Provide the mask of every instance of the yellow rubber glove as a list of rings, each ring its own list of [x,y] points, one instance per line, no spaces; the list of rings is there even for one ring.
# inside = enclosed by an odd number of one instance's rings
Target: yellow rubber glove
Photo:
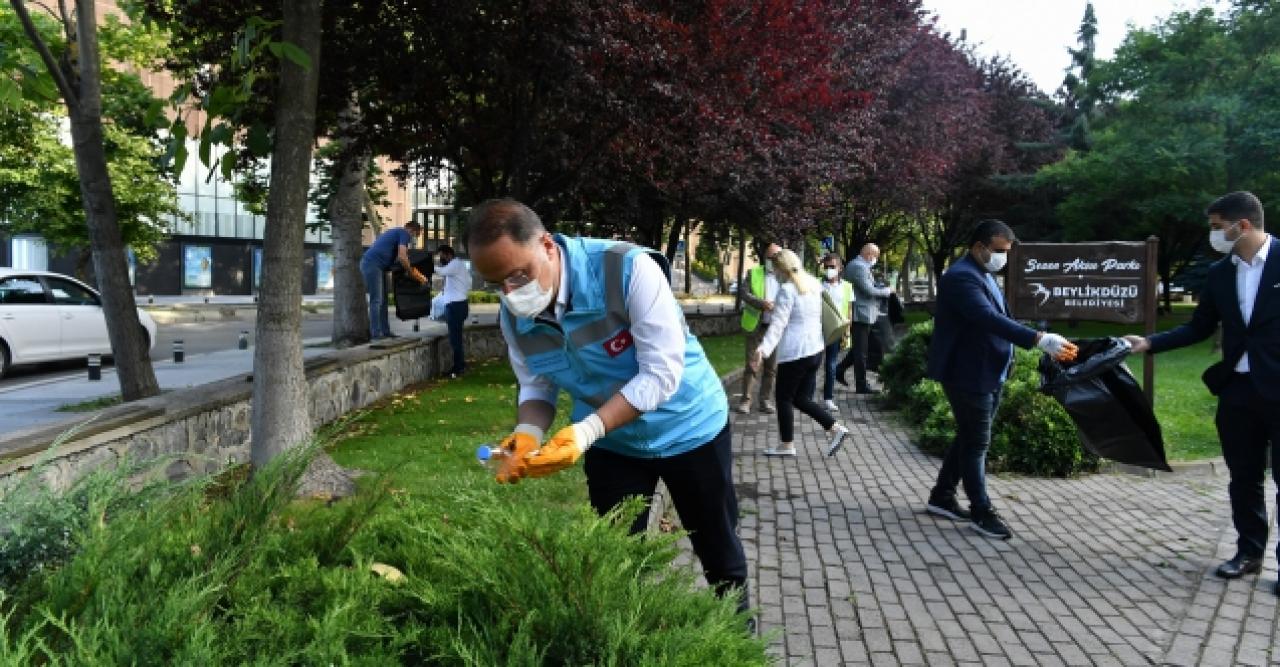
[[[420,270],[415,267],[411,267],[408,273],[409,276],[421,284],[425,284],[427,282],[427,278],[425,276]]]
[[[500,442],[499,446],[505,453],[495,478],[498,483],[517,483],[521,477],[527,476],[527,467],[528,457],[539,448],[543,433],[541,429],[535,426],[527,424],[520,424],[514,429],[513,433]]]
[[[599,417],[594,413],[581,421],[560,430],[537,452],[527,460],[527,469],[526,476],[533,478],[544,477],[572,466],[593,443],[604,435],[604,426]]]

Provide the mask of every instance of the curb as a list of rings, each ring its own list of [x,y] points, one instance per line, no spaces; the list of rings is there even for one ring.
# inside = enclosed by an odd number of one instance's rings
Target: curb
[[[1099,473],[1126,474],[1140,477],[1153,478],[1217,477],[1228,474],[1224,459],[1220,456],[1212,459],[1192,461],[1176,461],[1168,462],[1173,471],[1161,471],[1139,466],[1114,462],[1105,463],[1099,467]]]

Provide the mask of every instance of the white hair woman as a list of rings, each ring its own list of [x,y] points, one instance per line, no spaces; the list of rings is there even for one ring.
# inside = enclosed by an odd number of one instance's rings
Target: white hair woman
[[[783,250],[774,256],[774,268],[780,285],[769,327],[752,358],[752,366],[757,366],[776,349],[778,365],[775,394],[780,443],[765,449],[764,454],[771,456],[795,456],[794,435],[794,407],[822,425],[830,439],[826,451],[828,456],[835,455],[850,431],[813,399],[817,371],[821,365],[824,349],[821,316],[821,286],[815,278],[804,271],[798,256],[790,250]]]

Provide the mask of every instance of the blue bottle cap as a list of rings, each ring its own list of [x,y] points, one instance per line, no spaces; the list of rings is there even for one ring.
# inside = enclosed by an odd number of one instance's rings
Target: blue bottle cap
[[[481,461],[488,461],[491,457],[492,453],[491,448],[487,445],[480,445],[476,451],[477,458]]]

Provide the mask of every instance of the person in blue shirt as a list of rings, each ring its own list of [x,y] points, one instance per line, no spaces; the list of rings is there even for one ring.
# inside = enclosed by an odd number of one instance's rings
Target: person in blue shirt
[[[422,283],[426,282],[425,276],[413,269],[408,256],[408,249],[422,232],[421,224],[411,220],[402,227],[390,229],[379,235],[362,256],[360,268],[365,284],[368,298],[371,340],[391,337],[386,296],[385,273],[399,263],[407,273]]]
[[[502,290],[499,324],[519,386],[516,427],[500,446],[509,452],[508,463],[497,475],[498,482],[543,477],[570,467],[582,458],[590,503],[602,515],[632,495],[651,500],[661,479],[702,564],[708,583],[720,594],[737,596],[740,608],[747,609],[747,561],[737,530],[738,508],[732,477],[732,446],[726,393],[697,338],[691,334],[668,282],[666,260],[661,254],[624,242],[549,234],[534,211],[514,199],[489,200],[472,209],[465,238],[476,273]],[[543,441],[554,420],[561,389],[572,398],[572,422]],[[647,510],[630,526],[633,532],[643,531],[647,523]]]

